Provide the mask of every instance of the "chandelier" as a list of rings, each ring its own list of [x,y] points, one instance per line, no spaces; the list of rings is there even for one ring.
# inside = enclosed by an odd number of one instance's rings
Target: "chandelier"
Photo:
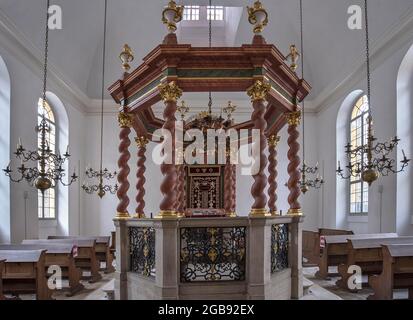
[[[98,184],[90,185],[85,182],[83,183],[82,188],[87,194],[92,194],[96,193],[102,199],[107,193],[114,194],[117,192],[118,188],[117,183],[113,186],[109,184],[104,184],[104,180],[110,180],[116,177],[117,173],[115,172],[110,172],[107,168],[103,169],[103,121],[104,99],[105,68],[106,56],[106,41],[107,19],[107,0],[105,0],[104,27],[103,53],[102,66],[102,75],[101,98],[101,102],[100,145],[100,165],[99,170],[95,170],[89,166],[86,169],[85,174],[87,178],[92,179],[96,179],[98,182]],[[125,59],[122,52],[120,57],[123,67],[126,72],[131,67],[125,68],[125,61],[129,62],[133,59]],[[128,54],[132,55],[131,51],[128,46]]]
[[[336,172],[342,179],[349,179],[352,177],[361,177],[362,181],[366,182],[369,186],[381,176],[387,176],[391,173],[395,174],[403,171],[408,165],[410,161],[402,150],[403,158],[400,162],[402,166],[398,170],[396,161],[388,156],[395,150],[400,140],[397,136],[386,142],[377,142],[373,132],[373,119],[370,107],[367,119],[367,139],[366,144],[354,148],[349,142],[345,147],[345,153],[348,159],[348,163],[343,170],[339,160]],[[364,0],[365,10],[366,45],[367,77],[367,92],[368,104],[371,100],[370,56],[369,47],[368,11],[367,0]]]
[[[300,170],[301,175],[301,179],[299,183],[301,191],[304,195],[311,188],[319,189],[324,183],[323,179],[318,172],[319,170],[318,163],[313,167],[307,165],[305,159],[305,103],[306,102],[302,101],[302,119],[303,141],[303,162],[302,166]],[[302,0],[300,0],[300,14],[301,44],[301,55],[298,52],[294,44],[290,46],[291,51],[290,55],[292,58],[291,70],[296,71],[297,68],[296,59],[301,56],[301,73],[302,71],[301,79],[304,79],[304,48],[303,33],[304,35],[303,26],[303,7]],[[308,179],[308,175],[316,175],[315,179]]]
[[[3,169],[5,175],[9,177],[12,182],[19,183],[24,180],[32,186],[44,193],[48,189],[56,187],[59,182],[65,186],[69,186],[79,178],[74,171],[69,180],[66,184],[66,171],[63,166],[70,157],[69,147],[67,147],[66,152],[62,155],[53,151],[49,145],[46,137],[52,130],[52,129],[46,118],[45,114],[43,113],[41,120],[35,128],[36,133],[39,138],[40,142],[36,151],[26,150],[23,146],[20,139],[14,154],[21,164],[17,168],[17,172],[11,169],[11,160],[6,169]],[[46,21],[46,28],[44,54],[43,85],[43,91],[41,103],[43,104],[43,110],[45,110],[47,105],[46,95],[47,89],[48,48],[49,36],[49,29],[48,25],[50,0],[47,0]],[[37,162],[37,167],[30,167],[24,164],[29,162]]]

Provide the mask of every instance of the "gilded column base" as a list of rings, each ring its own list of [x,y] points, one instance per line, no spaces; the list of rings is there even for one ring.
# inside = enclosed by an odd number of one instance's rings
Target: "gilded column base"
[[[135,219],[142,219],[146,218],[146,217],[145,213],[137,213],[132,217]]]
[[[278,211],[273,211],[269,213],[271,214],[269,215],[274,216],[281,216],[281,213]]]
[[[116,218],[114,219],[118,219],[120,220],[125,219],[129,219],[130,217],[129,213],[127,212],[122,213],[118,212],[117,211]]]
[[[226,214],[228,218],[229,217],[234,218],[238,217],[236,213],[235,212],[231,212]]]
[[[171,218],[176,218],[178,217],[177,212],[172,210],[170,211],[164,210],[166,211],[160,211],[158,215],[155,217],[156,219]]]
[[[289,209],[287,214],[289,215],[296,216],[302,216],[303,214],[301,207],[300,209]]]
[[[185,218],[186,217],[185,213],[181,212],[178,212],[177,215],[178,218]]]
[[[268,217],[272,215],[264,208],[262,209],[252,209],[250,213],[250,217]]]

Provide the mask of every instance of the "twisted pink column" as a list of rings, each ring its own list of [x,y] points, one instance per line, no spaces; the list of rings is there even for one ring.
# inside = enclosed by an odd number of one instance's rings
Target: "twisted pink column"
[[[117,192],[117,196],[119,200],[119,203],[117,207],[117,217],[121,218],[126,217],[130,217],[127,210],[129,203],[129,198],[127,194],[130,186],[128,178],[130,172],[130,168],[128,165],[131,155],[129,151],[129,147],[131,143],[129,136],[131,129],[128,127],[121,127],[119,138],[120,138],[120,142],[119,149],[120,157],[118,161],[119,172],[117,176],[119,187]]]
[[[232,191],[232,170],[229,157],[227,157],[226,162],[224,169],[224,209],[227,215],[229,215],[233,212],[231,212]]]
[[[176,187],[177,179],[177,172],[175,164],[163,163],[161,165],[161,171],[164,177],[160,187],[161,192],[163,196],[163,200],[161,201],[160,206],[161,214],[168,215],[173,214],[176,210],[175,203],[176,205],[177,195]],[[166,145],[170,144],[173,146],[172,150],[174,150],[175,120],[176,122],[175,114],[177,106],[176,101],[168,101],[164,104],[166,104],[163,115],[165,121],[163,127],[164,130],[168,130],[172,136],[165,136],[164,141]],[[172,156],[172,162],[174,162],[173,155]]]
[[[279,137],[271,136],[268,141],[269,149],[269,157],[268,155],[269,164],[268,168],[269,174],[268,180],[269,186],[268,192],[269,196],[268,204],[269,208],[271,214],[276,214],[277,210],[276,202],[278,198],[277,195],[277,189],[278,185],[276,179],[278,175],[277,166],[278,163],[277,158],[277,152],[276,148]]]
[[[232,191],[231,196],[231,213],[234,214],[236,213],[236,165],[231,165],[232,172],[231,181],[231,187]]]
[[[145,210],[145,202],[144,198],[146,193],[145,189],[146,177],[145,179],[146,165],[145,167],[146,159],[145,155],[146,151],[146,141],[143,141],[144,137],[136,139],[142,139],[142,141],[138,141],[138,148],[137,175],[136,173],[137,181],[136,187],[137,191],[136,200],[137,205],[136,212],[136,217],[141,218],[145,217],[144,208]]]
[[[265,136],[265,131],[267,127],[267,123],[264,117],[265,113],[265,106],[263,98],[262,100],[257,100],[253,102],[254,111],[252,115],[252,120],[254,125],[254,129],[260,130],[260,138],[259,147],[255,146],[254,151],[259,157],[259,164],[258,173],[253,176],[254,183],[251,189],[251,193],[254,199],[254,202],[252,206],[252,210],[260,210],[262,214],[265,210],[267,202],[267,198],[264,192],[267,183],[267,179],[266,175],[264,171],[266,167],[267,163],[267,159],[265,154],[265,150],[267,146],[267,140]]]
[[[288,127],[288,141],[289,150],[287,155],[289,160],[288,171],[289,176],[288,187],[290,192],[288,198],[288,202],[290,206],[289,214],[301,214],[301,206],[298,200],[301,193],[299,184],[300,178],[300,173],[299,169],[300,165],[300,156],[299,158],[300,145],[298,141],[299,137],[299,132],[297,128],[300,123],[300,112],[287,113]]]

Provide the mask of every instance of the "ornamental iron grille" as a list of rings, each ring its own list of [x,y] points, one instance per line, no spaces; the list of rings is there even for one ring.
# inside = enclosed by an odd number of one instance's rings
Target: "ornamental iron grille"
[[[181,256],[180,260],[181,282],[227,281],[245,281],[246,259],[246,227],[233,227],[223,228],[211,227],[209,228],[181,228],[180,235],[180,248]]]
[[[272,225],[271,240],[271,274],[282,270],[288,268],[289,265],[288,260],[288,248],[289,244],[288,233],[288,224],[281,224],[277,225]]]
[[[147,228],[139,227],[129,227],[130,247],[130,270],[143,276],[150,277],[154,277],[156,272],[155,267],[155,229],[151,227]]]

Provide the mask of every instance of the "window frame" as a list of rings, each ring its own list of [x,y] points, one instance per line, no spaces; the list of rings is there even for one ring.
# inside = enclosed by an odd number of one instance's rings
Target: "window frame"
[[[215,5],[211,6],[206,6],[206,18],[208,22],[210,20],[210,16],[213,16],[213,20],[212,18],[211,21],[224,21],[225,19],[225,6],[218,6]],[[221,13],[222,11],[222,19],[217,19],[217,15],[218,9]],[[211,15],[210,13],[211,11]]]
[[[369,202],[368,195],[369,197],[369,189],[367,183],[361,180],[361,174],[358,178],[350,177],[348,189],[349,199],[349,216],[356,217],[363,217],[368,216]],[[364,94],[357,98],[351,110],[349,124],[349,140],[353,145],[352,134],[353,124],[360,120],[361,124],[358,128],[357,126],[356,129],[361,131],[360,135],[361,143],[363,144],[354,146],[352,150],[361,146],[362,145],[366,145],[367,141],[367,125],[364,120],[369,113],[369,102],[367,96]],[[361,195],[360,204],[361,202],[361,211],[352,211],[352,204],[356,204],[360,202],[353,202],[352,201],[352,186],[356,186],[359,185]],[[359,114],[354,117],[354,112],[358,110]],[[364,210],[365,204],[367,205],[367,211]],[[367,106],[363,111],[362,106]]]
[[[183,21],[193,22],[196,21],[200,21],[201,13],[201,6],[197,5],[189,5],[184,7]],[[194,16],[198,18],[197,19],[193,19]],[[186,11],[186,10],[190,10],[189,13],[187,12]],[[186,17],[189,17],[189,19],[186,19]],[[196,12],[198,13],[193,13]]]
[[[58,184],[53,188],[54,192],[54,217],[45,217],[45,209],[43,201],[46,197],[43,198],[42,192],[38,190],[38,220],[45,221],[58,221]],[[48,100],[46,98],[46,104],[49,110],[45,110],[46,116],[46,120],[48,124],[54,126],[54,148],[55,152],[59,150],[58,127],[58,122],[56,116],[56,114],[53,109]],[[42,98],[40,98],[38,102],[37,116],[37,120],[42,117],[43,113],[42,112],[44,108]],[[49,118],[48,113],[52,113],[51,114],[53,118],[53,121]],[[49,211],[51,207],[50,204],[50,196],[49,199]],[[37,139],[38,143],[39,138],[38,134]],[[37,145],[39,150],[39,144]]]

